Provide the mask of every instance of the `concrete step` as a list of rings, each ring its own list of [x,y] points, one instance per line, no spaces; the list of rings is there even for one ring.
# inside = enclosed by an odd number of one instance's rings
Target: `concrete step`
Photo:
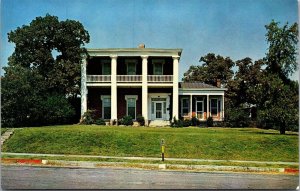
[[[169,121],[161,120],[154,120],[150,122],[149,126],[152,127],[157,127],[170,126],[170,122]]]

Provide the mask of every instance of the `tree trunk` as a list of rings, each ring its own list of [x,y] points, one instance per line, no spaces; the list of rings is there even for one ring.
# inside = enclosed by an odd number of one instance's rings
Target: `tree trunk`
[[[286,131],[285,125],[281,125],[280,128],[280,134],[285,134],[285,129]]]

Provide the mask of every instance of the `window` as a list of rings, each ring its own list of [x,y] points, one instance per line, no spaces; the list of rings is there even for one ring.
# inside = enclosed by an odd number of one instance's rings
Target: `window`
[[[136,119],[136,106],[137,96],[135,95],[129,95],[125,96],[125,97],[127,104],[126,109],[127,107],[127,111],[126,115],[130,116],[134,119]]]
[[[212,116],[217,116],[218,114],[218,99],[214,98],[212,98],[211,101],[211,112]]]
[[[152,61],[153,65],[153,75],[163,75],[163,68],[164,60],[154,60]]]
[[[103,60],[102,63],[102,75],[111,75],[111,64],[109,60]]]
[[[187,116],[189,113],[189,99],[187,98],[182,98],[181,101],[181,115],[183,116]]]
[[[127,60],[125,60],[125,64],[127,65],[127,75],[136,75],[136,70],[137,60],[131,59]]]
[[[110,96],[101,96],[102,104],[102,118],[105,119],[110,119],[111,117],[111,100]]]

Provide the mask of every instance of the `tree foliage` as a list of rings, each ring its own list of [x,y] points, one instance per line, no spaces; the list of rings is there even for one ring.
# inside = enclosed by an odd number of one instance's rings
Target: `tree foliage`
[[[82,46],[89,41],[89,35],[80,22],[72,20],[61,21],[55,16],[47,15],[44,17],[38,17],[28,25],[24,25],[8,33],[8,38],[10,42],[15,44],[15,50],[8,60],[8,66],[4,68],[5,73],[2,79],[2,125],[7,126],[31,126],[64,123],[68,121],[75,113],[72,104],[79,94],[80,84],[80,68],[81,56],[87,52]]]
[[[56,16],[47,15],[44,17],[38,17],[29,24],[31,25],[24,25],[8,33],[9,42],[15,43],[15,49],[12,55],[9,59],[8,66],[18,65],[35,70],[43,77],[47,87],[55,91],[60,91],[65,94],[69,94],[75,96],[79,94],[80,76],[80,63],[82,54],[86,53],[86,50],[80,46],[89,42],[89,35],[80,22],[72,20],[61,21],[60,22]]]
[[[215,56],[215,54],[211,53],[210,53],[205,56],[201,57],[199,61],[204,63],[200,66],[191,66],[187,72],[184,75],[183,81],[187,82],[194,81],[199,81],[212,85],[216,86],[218,78],[220,80],[222,84],[227,84],[228,80],[232,78],[233,74],[232,67],[234,66],[234,62],[228,57],[223,57],[219,55]]]
[[[270,24],[265,26],[267,30],[266,39],[269,45],[268,51],[265,58],[267,65],[266,71],[277,74],[281,79],[285,80],[296,70],[298,65],[296,59],[297,54],[298,32],[298,24],[296,23],[290,26],[287,23],[282,27],[279,26],[279,22],[272,21]]]

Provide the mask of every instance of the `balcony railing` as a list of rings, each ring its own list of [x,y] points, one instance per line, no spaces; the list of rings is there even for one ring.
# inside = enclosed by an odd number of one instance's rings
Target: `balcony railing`
[[[169,83],[173,82],[173,75],[148,75],[147,78],[148,82],[151,83]],[[128,82],[126,83],[135,82],[142,82],[142,75],[117,75],[117,82]],[[111,75],[87,75],[87,82],[103,82],[101,83],[109,82],[110,84],[111,80]]]
[[[111,75],[87,75],[87,82],[110,82],[111,80]]]
[[[167,82],[173,82],[173,75],[148,75],[148,82],[164,83]]]
[[[117,75],[117,82],[142,82],[142,75]]]

